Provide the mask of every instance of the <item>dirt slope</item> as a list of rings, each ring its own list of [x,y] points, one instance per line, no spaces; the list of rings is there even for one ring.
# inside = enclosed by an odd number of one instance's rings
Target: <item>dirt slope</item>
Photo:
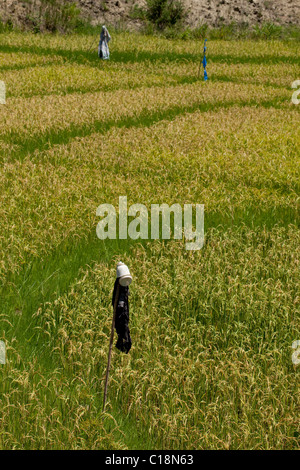
[[[200,23],[206,23],[212,26],[216,26],[221,22],[229,23],[233,21],[239,23],[247,23],[251,25],[266,22],[271,22],[286,25],[300,23],[300,0],[183,0],[188,14],[186,22],[190,27],[195,27]],[[85,18],[89,18],[93,24],[99,24],[103,23],[128,26],[134,29],[138,28],[141,24],[140,20],[133,19],[131,13],[134,5],[141,6],[145,5],[145,0],[76,0]],[[3,19],[11,18],[18,23],[24,23],[28,14],[28,8],[33,8],[33,4],[38,8],[39,0],[28,0],[23,2],[18,0],[0,0],[0,16]]]

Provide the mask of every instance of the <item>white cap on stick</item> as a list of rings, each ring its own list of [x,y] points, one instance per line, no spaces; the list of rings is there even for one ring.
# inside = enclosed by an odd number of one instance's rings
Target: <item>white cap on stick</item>
[[[128,286],[130,285],[132,281],[132,277],[130,274],[129,268],[123,262],[119,262],[117,265],[117,273],[116,277],[119,278],[119,282],[121,286]]]

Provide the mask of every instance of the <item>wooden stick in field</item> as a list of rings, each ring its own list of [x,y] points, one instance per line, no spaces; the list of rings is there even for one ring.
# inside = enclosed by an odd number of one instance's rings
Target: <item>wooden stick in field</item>
[[[96,40],[98,40],[98,38],[94,38],[89,48],[86,52],[88,52],[89,53],[96,43]]]
[[[116,347],[123,352],[128,353],[131,347],[131,340],[128,326],[129,318],[129,311],[128,300],[129,290],[128,286],[132,283],[132,277],[128,268],[125,264],[120,261],[117,265],[116,276],[113,293],[113,316],[110,339],[107,368],[106,372],[104,393],[103,408],[104,413],[105,408],[107,393],[109,372],[110,368],[115,325],[116,323],[116,316],[118,303],[121,310],[121,315],[125,316],[126,322],[122,321],[122,324],[120,328],[119,319],[117,316],[117,326],[118,340]],[[122,298],[119,304],[119,296],[123,297]],[[121,285],[122,289],[119,289]]]
[[[117,287],[114,305],[113,310],[113,317],[111,331],[109,349],[108,356],[108,360],[106,372],[105,385],[104,392],[103,409],[103,413],[105,409],[105,407],[107,394],[108,380],[110,367],[111,359],[112,348],[114,335],[115,322],[116,312],[118,302],[119,294],[119,285],[118,283]]]

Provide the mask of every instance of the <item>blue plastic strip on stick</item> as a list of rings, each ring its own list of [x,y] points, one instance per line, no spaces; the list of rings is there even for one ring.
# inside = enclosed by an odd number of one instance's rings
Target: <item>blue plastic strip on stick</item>
[[[206,45],[207,39],[205,39],[204,44],[204,49],[203,53],[204,53],[202,64],[203,64],[204,72],[204,80],[207,81],[208,79],[208,77],[206,69],[207,64],[206,53],[207,48]]]

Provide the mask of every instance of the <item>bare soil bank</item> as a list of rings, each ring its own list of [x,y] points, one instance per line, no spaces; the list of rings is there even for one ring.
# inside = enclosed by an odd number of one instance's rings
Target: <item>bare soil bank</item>
[[[284,25],[299,25],[300,21],[300,0],[183,0],[187,12],[186,25],[192,28],[197,27],[200,23],[205,23],[211,26],[217,26],[222,23],[228,23],[235,22],[239,24],[246,23],[253,25],[268,22]],[[95,25],[105,23],[117,26],[123,25],[132,29],[137,29],[143,24],[140,20],[132,18],[132,13],[134,6],[143,7],[145,4],[145,0],[76,0],[84,18],[89,19],[91,23]],[[28,0],[23,2],[18,0],[0,0],[0,17],[4,20],[11,19],[18,24],[22,24],[26,23],[30,9],[39,7],[39,0]]]

